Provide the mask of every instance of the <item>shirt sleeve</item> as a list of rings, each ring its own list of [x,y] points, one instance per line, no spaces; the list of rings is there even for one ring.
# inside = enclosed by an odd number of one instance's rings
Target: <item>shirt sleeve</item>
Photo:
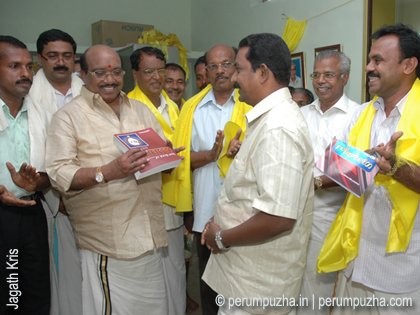
[[[69,116],[65,111],[58,111],[53,117],[50,124],[47,137],[46,154],[46,167],[52,186],[61,192],[69,195],[76,194],[82,191],[82,190],[75,191],[75,190],[70,191],[71,184],[76,173],[81,167],[77,155],[77,141],[75,133],[75,129]]]

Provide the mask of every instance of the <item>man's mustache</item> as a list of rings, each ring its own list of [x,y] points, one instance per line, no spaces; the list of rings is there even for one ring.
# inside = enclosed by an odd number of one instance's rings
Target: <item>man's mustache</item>
[[[222,79],[229,79],[229,77],[224,75],[217,75],[215,79],[217,80]]]
[[[32,81],[29,79],[20,79],[16,81],[15,84],[19,84],[23,82],[26,82],[32,84]]]
[[[175,93],[180,93],[183,92],[179,89],[168,89],[168,93],[177,92]]]
[[[117,87],[120,85],[116,83],[111,83],[113,84],[107,84],[99,86],[102,88],[109,87]]]
[[[379,73],[373,72],[375,71],[371,71],[367,73],[367,77],[376,77],[380,78],[380,77]]]
[[[57,66],[53,67],[54,72],[55,71],[58,71],[63,70],[67,71],[70,69],[66,66]]]

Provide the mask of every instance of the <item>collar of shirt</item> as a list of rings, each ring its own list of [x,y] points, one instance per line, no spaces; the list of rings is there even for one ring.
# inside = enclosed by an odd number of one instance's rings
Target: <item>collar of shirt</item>
[[[245,115],[247,119],[248,123],[250,123],[270,110],[279,103],[275,100],[277,99],[282,100],[290,99],[288,100],[292,101],[291,96],[289,89],[286,87],[278,90],[274,92],[265,98],[256,105]]]
[[[197,106],[200,107],[202,107],[209,104],[215,105],[219,105],[216,102],[214,93],[214,89],[212,88],[203,98]],[[234,88],[230,97],[227,101],[226,103],[230,101],[233,101],[231,102],[235,103],[235,90]]]
[[[335,110],[335,109],[343,111],[345,113],[347,113],[349,108],[349,106],[348,99],[344,93],[343,94],[339,100],[330,108],[325,112],[327,112],[331,110]],[[308,105],[310,109],[314,109],[318,111],[320,114],[324,114],[321,109],[321,104],[319,98],[312,103]]]
[[[396,104],[395,108],[391,111],[390,116],[398,115],[397,114],[398,111],[399,115],[402,115],[403,111],[405,107],[406,102],[411,91],[411,88],[410,91]],[[384,111],[385,111],[385,107],[383,98],[382,97],[378,97],[373,104],[374,108],[378,111],[380,109],[382,109]]]
[[[160,113],[164,112],[166,110],[167,113],[168,109],[168,104],[165,98],[161,92],[160,95],[160,106],[157,108]]]
[[[92,92],[87,89],[84,85],[81,90],[80,94],[86,101],[89,106],[93,109],[98,105],[105,107],[106,109],[110,109],[109,105],[104,101],[100,95]],[[123,91],[120,91],[120,104],[124,104],[131,107],[132,105],[127,96]]]
[[[72,95],[72,91],[71,87],[70,87],[65,96],[64,94],[63,94],[59,91],[54,88],[53,88],[56,95],[62,96],[65,97]]]
[[[12,117],[10,113],[10,110],[6,103],[0,98],[0,102],[2,109],[0,113],[0,131],[4,131],[9,125],[8,120],[15,119],[20,115],[25,112],[27,111],[27,107],[25,101],[24,101],[21,109],[18,114],[15,118]]]

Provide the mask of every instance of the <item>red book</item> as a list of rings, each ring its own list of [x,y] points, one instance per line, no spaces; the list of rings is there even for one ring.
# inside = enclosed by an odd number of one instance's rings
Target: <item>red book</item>
[[[157,173],[180,166],[181,159],[170,146],[168,146],[164,140],[151,128],[148,128],[143,130],[135,131],[127,133],[115,134],[113,140],[120,150],[124,152],[124,153],[133,148],[144,148],[147,153],[146,157],[151,160],[146,164],[145,168],[140,171],[138,171],[134,174],[136,179],[138,180]]]

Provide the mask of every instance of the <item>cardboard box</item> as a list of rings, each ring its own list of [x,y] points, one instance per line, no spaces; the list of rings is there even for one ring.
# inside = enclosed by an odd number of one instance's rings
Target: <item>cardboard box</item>
[[[125,22],[120,22],[112,21],[102,20],[92,24],[92,45],[100,44],[104,44],[113,47],[121,47],[125,46],[130,43],[137,43],[138,38],[142,31],[152,30],[154,27],[153,25],[137,24]]]

